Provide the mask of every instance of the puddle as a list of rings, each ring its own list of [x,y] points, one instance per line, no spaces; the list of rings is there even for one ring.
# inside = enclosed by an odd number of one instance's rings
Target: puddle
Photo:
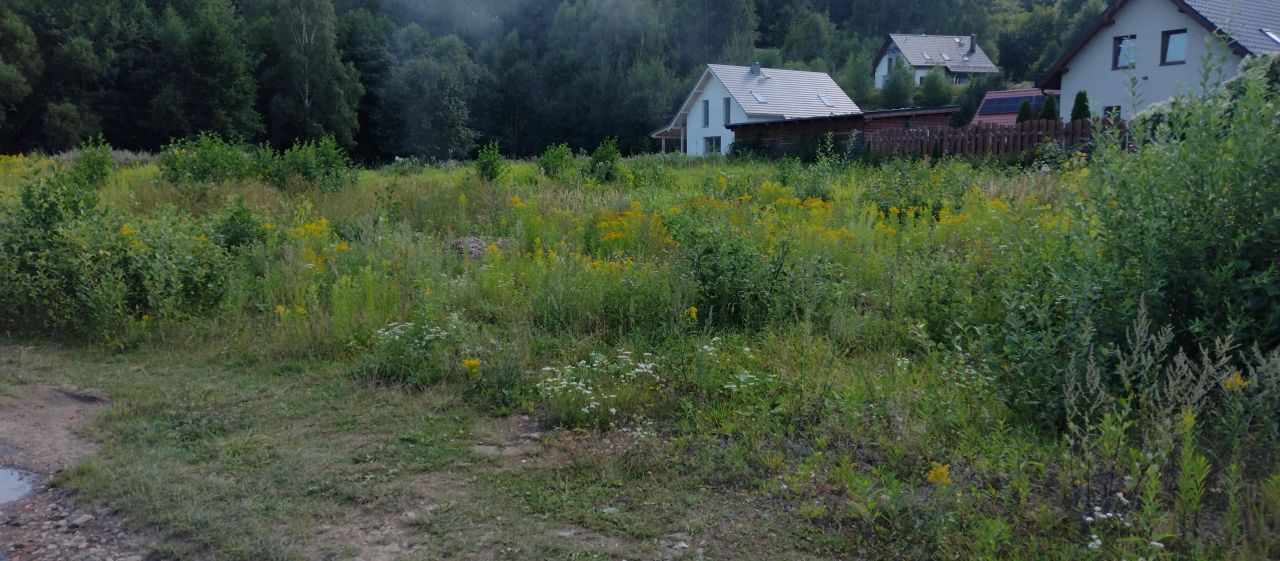
[[[24,496],[31,491],[35,482],[35,474],[28,472],[14,469],[4,468],[0,468],[0,504],[12,502]]]

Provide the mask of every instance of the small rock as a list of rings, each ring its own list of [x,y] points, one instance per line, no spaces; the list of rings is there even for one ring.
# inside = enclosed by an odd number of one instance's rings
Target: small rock
[[[92,515],[86,514],[82,514],[71,521],[70,525],[73,527],[77,527],[82,526],[90,522],[96,518]]]
[[[619,511],[619,509],[615,507],[606,507],[601,509],[602,512],[606,514],[617,514]]]
[[[129,556],[123,557],[118,559],[118,561],[143,561],[143,557],[139,555]]]

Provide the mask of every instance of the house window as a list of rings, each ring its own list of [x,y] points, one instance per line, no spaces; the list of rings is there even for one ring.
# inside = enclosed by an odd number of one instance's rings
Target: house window
[[[1134,68],[1136,64],[1136,35],[1127,35],[1113,38],[1113,70],[1130,69]]]
[[[723,100],[723,122],[726,127],[729,123],[730,125],[731,117],[731,98],[725,97]]]
[[[702,127],[707,129],[710,125],[710,117],[709,100],[702,100]]]
[[[1162,35],[1161,65],[1171,65],[1184,64],[1186,61],[1187,39],[1187,29],[1174,30],[1164,31]]]
[[[704,138],[704,154],[721,154],[721,136],[710,136]]]

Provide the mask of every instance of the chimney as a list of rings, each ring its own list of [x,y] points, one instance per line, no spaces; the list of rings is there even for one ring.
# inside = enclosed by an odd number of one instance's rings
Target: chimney
[[[975,55],[977,46],[976,45],[976,34],[970,34],[970,42],[969,49],[967,54],[970,56]]]
[[[758,76],[762,74],[761,69],[761,63],[758,61],[756,61],[751,64],[750,74],[754,76]]]

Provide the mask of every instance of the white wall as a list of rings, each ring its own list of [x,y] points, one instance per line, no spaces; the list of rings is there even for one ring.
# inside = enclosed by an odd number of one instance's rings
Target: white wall
[[[877,65],[874,76],[874,87],[881,90],[884,86],[885,80],[896,59],[901,56],[899,51],[895,45],[890,44],[885,53]]]
[[[705,155],[705,138],[713,136],[721,137],[721,154],[727,154],[734,140],[734,133],[725,127],[723,108],[723,99],[731,96],[719,80],[713,74],[709,79],[707,87],[694,101],[693,106],[688,116],[687,129],[687,154],[697,156]],[[742,107],[730,97],[731,112],[730,123],[739,123],[759,120],[761,119],[749,119]],[[710,113],[708,127],[703,128],[703,100],[708,100]]]
[[[885,54],[880,60],[875,70],[874,77],[874,85],[876,89],[883,89],[885,81],[894,61],[901,56],[900,51],[894,45],[890,45]],[[918,86],[933,67],[913,67],[915,82]],[[967,83],[969,79],[969,75],[962,75],[959,84]],[[955,75],[948,73],[947,78],[952,83],[956,83],[954,79]]]
[[[1122,118],[1127,119],[1153,103],[1163,101],[1179,93],[1200,92],[1202,61],[1209,37],[1207,30],[1188,15],[1179,12],[1170,0],[1131,0],[1116,14],[1115,23],[1103,27],[1070,62],[1062,78],[1060,111],[1063,119],[1069,118],[1075,97],[1081,89],[1087,92],[1092,113],[1097,117],[1107,106],[1120,106]],[[1160,65],[1163,31],[1187,28],[1186,64],[1165,66]],[[1112,70],[1113,38],[1136,34],[1136,64],[1134,69]],[[1211,44],[1215,61],[1225,58],[1222,68],[1214,70],[1211,75],[1214,81],[1234,75],[1241,59],[1223,46]]]

